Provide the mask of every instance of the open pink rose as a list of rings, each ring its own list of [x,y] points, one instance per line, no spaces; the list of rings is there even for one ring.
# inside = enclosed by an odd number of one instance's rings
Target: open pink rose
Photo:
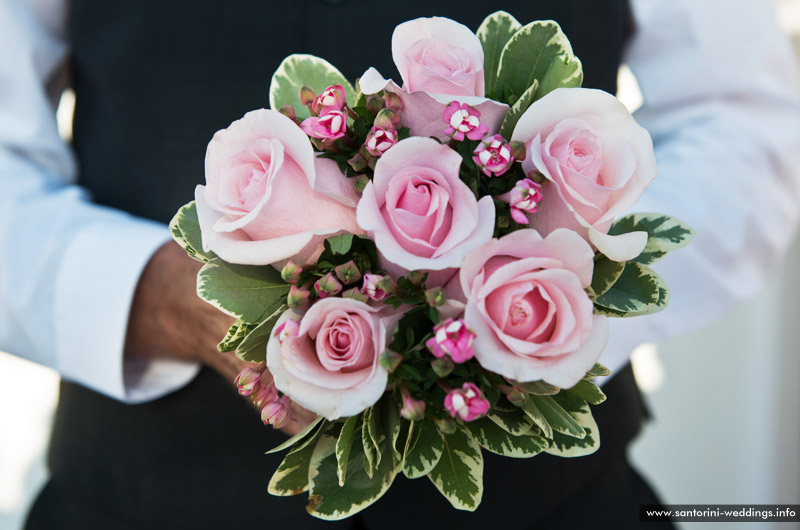
[[[394,61],[404,83],[404,89],[410,92],[421,91],[432,93],[482,97],[484,93],[484,56],[482,46],[476,35],[467,27],[450,19],[441,17],[415,19],[401,24],[395,28],[392,38],[392,52]]]
[[[276,387],[300,405],[330,420],[357,414],[378,401],[385,389],[389,372],[378,363],[379,356],[385,349],[394,327],[401,315],[391,313],[387,308],[376,308],[349,298],[327,298],[317,302],[303,315],[289,310],[280,317],[278,325],[290,319],[300,320],[298,335],[281,339],[272,335],[267,345],[267,366],[273,376]]]
[[[356,223],[352,187],[333,161],[316,158],[309,140],[300,128],[287,117],[275,111],[262,109],[250,112],[227,128],[216,133],[208,146],[206,157],[206,186],[198,185],[195,195],[204,248],[232,263],[261,265],[284,261],[290,258],[299,263],[309,263],[321,252],[324,238],[346,231],[361,233]]]
[[[494,222],[494,203],[489,195],[477,202],[471,190],[459,179],[459,169],[462,159],[458,153],[430,138],[412,137],[399,142],[380,158],[375,168],[374,178],[365,188],[357,209],[358,223],[374,240],[379,251],[385,260],[405,270],[421,269],[438,271],[459,266],[464,256],[473,248],[491,239]]]
[[[531,216],[531,226],[545,235],[558,227],[572,228],[614,261],[623,261],[639,255],[646,242],[646,234],[641,232],[612,236],[606,235],[614,218],[629,209],[656,175],[656,167],[651,138],[647,131],[638,125],[624,106],[614,96],[599,90],[566,88],[555,90],[536,102],[522,115],[513,132],[512,140],[526,143],[528,155],[523,162],[524,171],[538,170],[553,184],[545,189],[545,196],[536,214]]]
[[[573,387],[596,362],[605,347],[608,337],[607,317],[593,315],[593,304],[584,290],[591,282],[593,267],[593,250],[576,232],[559,228],[543,239],[535,230],[523,229],[483,245],[468,253],[460,272],[461,287],[467,298],[464,320],[476,335],[473,345],[476,359],[486,369],[516,381],[524,382],[542,380],[560,387]]]

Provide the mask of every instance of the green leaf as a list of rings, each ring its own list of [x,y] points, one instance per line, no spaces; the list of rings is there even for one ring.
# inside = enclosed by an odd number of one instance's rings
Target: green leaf
[[[520,118],[534,101],[534,97],[538,89],[539,85],[538,80],[534,80],[532,84],[525,91],[514,103],[505,117],[500,128],[500,133],[505,139],[510,139],[514,129]]]
[[[437,465],[442,454],[444,443],[443,436],[432,422],[412,422],[413,432],[409,433],[408,446],[404,453],[402,464],[402,472],[410,479],[415,479],[426,475]]]
[[[338,466],[335,453],[336,437],[325,434],[316,445],[309,467],[309,503],[306,510],[313,516],[325,520],[340,520],[361,511],[379,499],[390,487],[396,474],[392,459],[388,454],[370,477],[365,473],[363,445],[356,443],[352,445],[347,466],[348,471],[344,487],[340,486],[337,473]],[[391,451],[385,441],[381,444],[380,452],[387,453]]]
[[[594,259],[594,269],[592,279],[591,287],[595,294],[595,298],[600,296],[607,292],[614,284],[622,273],[625,267],[625,262],[618,262],[611,260],[601,253]]]
[[[238,318],[248,323],[259,323],[277,311],[285,302],[290,286],[281,280],[280,273],[270,266],[251,266],[230,264],[216,258],[205,264],[198,274],[197,289],[198,296],[227,314]]]
[[[661,214],[647,213],[638,213],[623,217],[615,221],[609,231],[609,235],[616,235],[636,231],[645,231],[648,235],[647,243],[641,254],[632,260],[644,265],[648,265],[657,261],[669,252],[686,246],[694,237],[696,233],[693,229],[676,218]]]
[[[256,326],[246,323],[241,320],[237,320],[231,325],[222,341],[217,346],[218,351],[222,352],[226,352],[235,350],[245,337],[249,333],[254,330]]]
[[[384,398],[382,413],[383,430],[386,435],[395,457],[395,460],[399,462],[402,460],[402,454],[397,445],[401,432],[404,420],[400,414],[400,408],[395,399],[393,399],[391,393],[387,393]]]
[[[200,230],[195,201],[192,201],[181,207],[172,219],[169,225],[169,229],[174,240],[186,251],[189,256],[198,261],[206,263],[217,256],[212,252],[205,252],[202,245],[201,230]]]
[[[370,413],[364,417],[364,426],[367,430],[371,441],[375,450],[375,454],[376,458],[375,463],[376,467],[380,465],[383,456],[380,450],[380,443],[385,437],[381,429],[382,425],[382,407],[380,399],[378,402],[369,409]]]
[[[596,451],[600,446],[599,432],[595,421],[588,407],[587,406],[583,412],[573,413],[574,418],[584,431],[585,435],[582,439],[564,435],[556,432],[549,448],[545,449],[546,453],[562,457],[574,457],[590,455]]]
[[[485,92],[487,97],[494,98],[501,55],[504,47],[509,40],[522,26],[513,16],[504,11],[497,11],[484,19],[477,31],[477,36],[481,42],[484,53]]]
[[[317,433],[315,430],[324,419],[320,416],[319,416],[302,430],[292,437],[274,448],[265,453],[268,454],[279,452],[302,442],[307,442],[314,437]],[[294,449],[299,450],[300,446],[299,446]]]
[[[593,405],[598,405],[606,400],[606,396],[598,386],[591,381],[581,380],[573,387],[565,391]]]
[[[258,363],[265,362],[267,343],[278,319],[287,309],[287,305],[281,305],[275,312],[254,328],[249,332],[236,348],[236,353],[238,358],[244,361]]]
[[[350,233],[346,233],[337,236],[331,237],[325,240],[326,247],[329,248],[333,255],[344,255],[352,248],[354,235]]]
[[[504,411],[493,408],[486,417],[511,435],[517,436],[521,436],[529,432],[533,423],[529,416],[521,408],[515,408],[511,411]]]
[[[329,86],[339,84],[345,89],[347,102],[352,108],[355,102],[356,93],[354,88],[339,70],[323,59],[312,55],[300,54],[293,54],[285,58],[272,77],[269,90],[269,101],[271,109],[276,110],[285,105],[293,106],[298,119],[302,120],[310,116],[309,109],[300,103],[299,92],[303,86],[307,86],[318,94]]]
[[[533,395],[530,399],[534,402],[554,431],[578,438],[585,438],[585,432],[579,423],[550,396],[537,396]]]
[[[337,439],[335,450],[337,461],[337,474],[340,485],[344,485],[346,478],[347,466],[351,449],[356,433],[357,429],[360,425],[362,419],[360,414],[348,418],[344,423]]]
[[[370,437],[367,425],[372,412],[372,408],[368,408],[362,413],[363,419],[361,433],[361,438],[364,456],[363,460],[364,470],[369,477],[372,477],[376,466],[377,454],[377,449]]]
[[[428,476],[437,488],[456,509],[474,511],[480,503],[483,491],[483,458],[480,447],[474,437],[466,429],[460,428],[453,434],[445,436],[443,452],[439,461]]]
[[[268,492],[273,495],[280,496],[289,496],[296,495],[308,490],[309,486],[308,478],[309,474],[309,467],[312,455],[315,449],[315,444],[309,444],[301,450],[287,454],[271,478],[268,487]]]
[[[662,278],[650,268],[635,262],[626,262],[623,272],[611,288],[595,300],[595,308],[611,316],[627,317],[644,315],[659,312],[667,306],[669,299],[669,294],[666,284]]]
[[[594,379],[592,378],[607,376],[611,374],[611,371],[606,367],[600,363],[596,363],[593,368],[588,371],[585,378]]]
[[[537,395],[552,395],[557,394],[560,390],[560,388],[550,384],[543,381],[535,381],[531,382],[523,383],[521,385],[523,389],[530,393]]]
[[[528,435],[520,436],[512,435],[487,418],[482,418],[465,424],[481,446],[491,452],[504,456],[516,458],[524,458],[533,457],[549,446],[547,440],[541,437]]]
[[[535,81],[540,82],[533,99],[538,99],[559,86],[580,86],[582,79],[582,73],[579,61],[574,57],[570,43],[555,21],[536,21],[525,26],[515,33],[506,44],[501,55],[496,92],[505,94],[501,101],[512,101],[520,98]]]
[[[521,408],[532,421],[536,425],[540,428],[545,438],[552,439],[553,435],[553,428],[539,409],[533,400],[532,396],[528,396]]]

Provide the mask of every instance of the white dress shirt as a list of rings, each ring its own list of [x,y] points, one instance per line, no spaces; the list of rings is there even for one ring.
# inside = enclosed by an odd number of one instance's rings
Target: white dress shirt
[[[794,63],[786,38],[780,34],[774,19],[774,6],[767,0],[633,0],[637,31],[625,58],[640,84],[645,102],[636,117],[653,135],[660,174],[633,210],[672,214],[693,226],[699,234],[689,247],[670,255],[655,266],[669,284],[672,297],[670,307],[659,315],[612,321],[612,338],[601,361],[614,370],[623,366],[635,345],[696,327],[723,313],[733,302],[754,294],[775,271],[793,233],[800,202],[800,107]],[[53,107],[66,83],[65,0],[1,0],[0,5],[0,311],[0,349],[55,368],[65,377],[123,401],[138,402],[155,398],[183,386],[197,373],[197,365],[172,361],[124,362],[123,345],[131,300],[141,271],[154,251],[170,237],[165,226],[93,204],[86,191],[75,184],[76,167],[69,147],[59,138]]]

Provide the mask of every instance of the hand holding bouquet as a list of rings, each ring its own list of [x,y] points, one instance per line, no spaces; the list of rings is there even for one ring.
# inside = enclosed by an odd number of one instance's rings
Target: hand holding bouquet
[[[611,94],[581,88],[581,66],[556,22],[521,24],[505,12],[490,15],[476,33],[445,18],[417,19],[396,27],[391,48],[403,85],[387,80],[371,67],[353,87],[333,66],[314,56],[292,55],[283,62],[271,81],[269,110],[254,110],[213,137],[206,155],[206,185],[197,187],[195,201],[180,209],[171,226],[174,237],[193,258],[206,262],[198,277],[198,296],[238,319],[218,347],[267,368],[275,382],[262,385],[262,366],[246,370],[236,379],[240,389],[262,409],[262,420],[279,428],[291,420],[292,401],[320,416],[276,450],[289,450],[268,486],[276,496],[309,492],[308,513],[324,519],[340,519],[364,509],[383,495],[399,472],[412,479],[427,476],[456,509],[475,510],[482,496],[483,450],[521,459],[543,452],[567,457],[591,454],[600,444],[590,408],[606,398],[591,379],[609,372],[596,363],[608,340],[607,317],[629,317],[660,311],[669,301],[665,283],[648,265],[689,242],[693,231],[678,221],[661,214],[623,215],[657,174],[650,137]]]

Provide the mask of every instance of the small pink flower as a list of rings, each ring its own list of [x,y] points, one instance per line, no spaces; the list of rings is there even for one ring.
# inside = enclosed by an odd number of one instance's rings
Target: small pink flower
[[[463,319],[454,319],[450,318],[434,327],[435,335],[426,341],[426,346],[436,358],[441,358],[448,354],[455,363],[461,364],[472,358],[474,354],[472,345],[475,335],[466,325]]]
[[[456,101],[452,101],[445,109],[442,115],[443,121],[449,125],[445,130],[445,134],[458,141],[463,141],[465,137],[471,140],[481,140],[488,132],[488,126],[480,121],[481,112],[465,103],[460,104]]]
[[[385,276],[373,274],[364,274],[361,292],[369,297],[371,300],[379,302],[384,300],[389,294],[378,286],[378,284]]]
[[[445,398],[445,407],[453,418],[457,416],[465,422],[469,422],[485,416],[488,412],[490,408],[490,404],[481,391],[474,383],[464,383],[461,389],[454,389],[449,392]]]
[[[346,103],[346,96],[344,88],[340,85],[333,85],[327,87],[325,90],[315,97],[312,103],[312,108],[314,112],[321,115],[325,110],[330,109],[342,110]]]
[[[377,127],[373,127],[368,134],[366,139],[365,146],[366,150],[373,156],[380,156],[397,143],[398,139],[397,131],[390,129],[384,129]]]
[[[235,379],[234,384],[238,386],[239,395],[249,396],[259,383],[265,367],[262,363],[256,367],[247,367],[239,373]]]
[[[502,135],[496,134],[492,136],[484,138],[475,150],[473,160],[487,177],[499,176],[508,171],[514,161],[509,144],[503,140]]]
[[[281,343],[288,338],[292,337],[296,337],[298,335],[299,325],[298,321],[291,319],[289,319],[274,328],[273,335],[277,337],[280,343]]]
[[[314,288],[319,298],[323,299],[329,296],[337,294],[342,291],[343,286],[337,279],[334,274],[330,272],[318,280],[314,284]]]
[[[328,141],[332,141],[342,137],[345,133],[347,128],[347,116],[344,111],[331,107],[323,110],[319,117],[310,117],[305,119],[301,124],[302,130],[310,137]]]
[[[274,428],[279,429],[287,425],[292,420],[291,401],[289,397],[285,395],[281,397],[266,403],[261,412],[261,419],[265,425],[272,425]]]
[[[274,384],[271,383],[266,386],[259,384],[253,391],[250,396],[253,402],[258,408],[262,408],[269,402],[278,398],[278,392]]]
[[[403,404],[400,412],[402,417],[410,421],[420,421],[425,417],[426,405],[424,401],[414,399],[410,394],[410,393],[404,383],[400,387]]]
[[[542,189],[541,185],[530,179],[526,178],[517,182],[515,186],[510,192],[498,197],[498,199],[510,203],[511,216],[518,224],[529,225],[529,219],[526,214],[532,214],[537,212],[539,204],[543,198]]]

